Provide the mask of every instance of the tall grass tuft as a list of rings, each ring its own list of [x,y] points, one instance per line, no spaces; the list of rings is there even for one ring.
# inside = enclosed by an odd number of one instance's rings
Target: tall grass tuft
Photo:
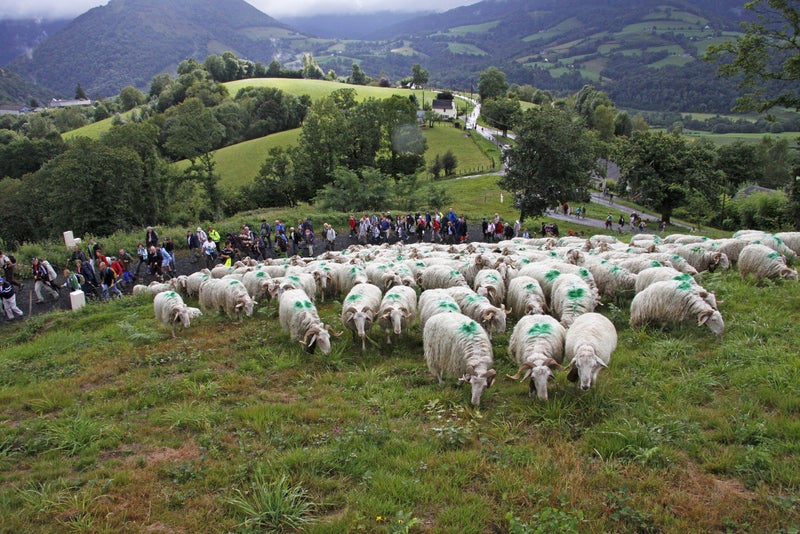
[[[244,516],[244,520],[239,523],[236,527],[248,529],[281,532],[295,531],[303,529],[315,521],[313,515],[318,506],[310,499],[307,491],[299,485],[291,486],[286,476],[270,482],[263,470],[259,468],[255,473],[249,488],[245,490],[235,489],[235,495],[227,500],[227,504],[233,507],[238,515]]]

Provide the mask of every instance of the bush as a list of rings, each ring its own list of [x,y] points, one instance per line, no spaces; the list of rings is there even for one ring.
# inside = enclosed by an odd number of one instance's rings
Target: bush
[[[780,191],[760,192],[735,198],[732,204],[732,209],[738,220],[738,227],[756,229],[773,232],[791,228],[791,220],[789,212],[789,202],[786,194]]]

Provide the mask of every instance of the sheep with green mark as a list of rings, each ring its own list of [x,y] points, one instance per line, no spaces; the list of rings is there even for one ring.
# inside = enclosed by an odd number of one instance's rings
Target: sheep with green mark
[[[638,327],[648,324],[657,324],[663,327],[669,324],[675,324],[687,321],[696,321],[699,326],[705,325],[715,334],[721,336],[724,331],[724,321],[722,315],[707,302],[709,292],[697,285],[688,281],[674,280],[667,280],[653,283],[635,296],[630,306],[630,326]]]
[[[514,358],[519,367],[518,372],[513,376],[507,375],[512,380],[526,380],[530,377],[529,396],[537,395],[542,400],[548,400],[547,382],[554,378],[552,369],[563,370],[562,363],[566,331],[564,327],[555,319],[548,315],[536,314],[523,316],[515,326],[509,341],[508,354]]]

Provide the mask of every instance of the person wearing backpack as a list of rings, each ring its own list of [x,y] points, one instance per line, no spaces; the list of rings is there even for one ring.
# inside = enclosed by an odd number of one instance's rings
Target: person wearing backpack
[[[122,293],[116,286],[116,275],[109,265],[102,261],[99,265],[101,283],[102,295],[104,300],[109,300],[112,294],[117,297],[122,297]]]
[[[73,273],[68,269],[65,268],[63,272],[65,278],[65,282],[60,286],[71,291],[75,291],[82,290],[82,287],[85,282],[84,276],[79,273]]]
[[[8,319],[9,320],[13,320],[15,315],[21,317],[24,315],[21,309],[17,306],[15,293],[12,284],[6,279],[0,277],[0,297],[2,300],[4,310]]]
[[[11,284],[16,286],[20,289],[22,289],[23,285],[15,279],[14,272],[17,262],[15,257],[10,254],[7,255],[0,251],[0,266],[4,271],[4,279]]]
[[[53,298],[53,300],[57,300],[59,296],[57,289],[54,286],[47,269],[39,259],[34,257],[31,261],[32,265],[31,269],[34,281],[34,292],[37,298],[37,305],[46,302],[42,294],[42,289],[45,289]]]

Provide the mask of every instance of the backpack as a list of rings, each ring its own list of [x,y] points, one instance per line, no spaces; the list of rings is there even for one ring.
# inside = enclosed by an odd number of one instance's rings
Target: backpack
[[[49,281],[53,281],[57,278],[57,274],[55,270],[50,263],[46,260],[42,260],[42,264],[47,272],[48,277]]]

